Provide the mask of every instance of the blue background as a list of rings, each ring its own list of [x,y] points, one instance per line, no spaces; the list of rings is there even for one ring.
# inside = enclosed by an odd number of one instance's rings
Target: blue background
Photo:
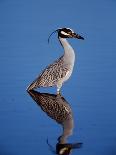
[[[49,137],[51,143],[55,146],[57,138],[61,132],[61,127],[43,113],[26,92],[26,88],[35,78],[45,66],[49,64],[59,57],[64,52],[58,41],[56,35],[52,36],[49,45],[47,42],[48,37],[52,31],[60,27],[69,27],[73,29],[84,37],[84,41],[72,39],[69,40],[75,50],[76,56],[76,61],[73,74],[69,81],[65,83],[62,89],[62,93],[65,98],[70,104],[74,114],[75,126],[73,134],[68,140],[74,142],[78,140],[83,142],[83,149],[75,150],[71,154],[88,155],[116,155],[116,1],[114,0],[63,0],[56,1],[52,0],[48,1],[42,0],[0,0],[0,155],[22,155],[26,154],[30,155],[45,154],[51,154],[51,153],[46,143],[46,138]],[[55,93],[57,89],[53,88],[46,89],[41,89],[41,91]]]

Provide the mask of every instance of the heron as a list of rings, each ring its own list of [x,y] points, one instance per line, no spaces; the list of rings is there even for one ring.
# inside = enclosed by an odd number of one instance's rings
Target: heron
[[[80,39],[84,40],[84,38],[80,35],[79,34],[74,32],[75,31],[70,28],[69,28],[63,27],[65,28],[60,28],[52,32],[48,39],[48,42],[53,33],[57,33],[58,35],[58,39],[61,45],[64,49],[64,51],[63,55],[51,64],[47,66],[39,76],[28,86],[27,91],[28,91],[41,87],[51,87],[56,86],[57,88],[57,94],[59,94],[62,86],[64,82],[68,80],[72,73],[74,65],[75,59],[75,53],[73,48],[72,47],[69,43],[67,39],[69,38],[73,38]]]

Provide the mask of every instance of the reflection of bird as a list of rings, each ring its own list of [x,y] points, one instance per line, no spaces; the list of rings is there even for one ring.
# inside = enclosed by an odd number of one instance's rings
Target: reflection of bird
[[[62,56],[52,64],[49,65],[42,73],[38,78],[33,81],[31,85],[27,88],[28,91],[38,87],[44,87],[57,86],[57,93],[59,93],[60,89],[61,88],[63,83],[67,80],[68,80],[72,73],[74,64],[75,58],[74,50],[73,49],[66,39],[67,38],[73,38],[84,39],[84,38],[74,32],[72,29],[68,28],[60,28],[53,32],[50,36],[54,33],[57,32],[58,34],[58,38],[60,42],[64,49],[64,55]]]
[[[67,138],[72,134],[73,128],[73,117],[71,108],[67,101],[60,95],[57,95],[45,93],[40,93],[36,91],[32,90],[30,91],[29,92],[30,96],[32,97],[41,108],[47,115],[53,119],[58,123],[61,124],[62,128],[63,128],[63,132],[61,136],[59,136],[58,141],[58,143],[56,145],[56,153],[62,155],[67,153],[69,154],[71,150],[72,149],[79,148],[81,147],[81,143],[67,143]],[[47,142],[51,149],[52,147],[47,140]]]
[[[63,144],[57,143],[56,146],[56,153],[60,155],[69,155],[72,149],[78,149],[82,147],[82,143],[71,143]]]
[[[62,124],[65,128],[65,126],[72,129],[73,127],[73,118],[71,109],[69,105],[65,99],[60,95],[51,94],[45,93],[40,93],[34,90],[30,90],[32,91],[29,91],[30,96],[32,97],[41,108],[47,115],[53,119],[58,123]],[[70,125],[66,125],[69,121],[70,119]]]

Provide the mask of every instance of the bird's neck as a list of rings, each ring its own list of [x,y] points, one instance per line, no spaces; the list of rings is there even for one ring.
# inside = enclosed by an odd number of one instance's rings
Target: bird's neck
[[[75,55],[74,51],[72,47],[66,39],[64,38],[59,37],[59,40],[64,49],[64,55],[66,58],[70,58],[71,59],[72,57],[73,61],[75,59]]]
[[[59,139],[59,143],[63,144],[68,142],[67,141],[68,137],[72,135],[74,126],[74,122],[73,117],[71,112],[67,117],[68,118],[70,118],[66,120],[62,123],[63,131],[63,132]]]

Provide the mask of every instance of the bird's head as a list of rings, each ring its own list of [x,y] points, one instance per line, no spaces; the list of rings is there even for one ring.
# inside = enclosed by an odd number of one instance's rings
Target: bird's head
[[[78,34],[73,31],[72,29],[68,28],[60,28],[58,29],[51,33],[51,34],[48,39],[48,43],[49,41],[49,40],[52,34],[54,33],[58,33],[58,38],[75,38],[84,40],[84,38]]]
[[[79,35],[72,30],[73,29],[67,28],[61,28],[57,30],[58,34],[58,37],[65,38],[75,38],[84,40],[84,38]]]

